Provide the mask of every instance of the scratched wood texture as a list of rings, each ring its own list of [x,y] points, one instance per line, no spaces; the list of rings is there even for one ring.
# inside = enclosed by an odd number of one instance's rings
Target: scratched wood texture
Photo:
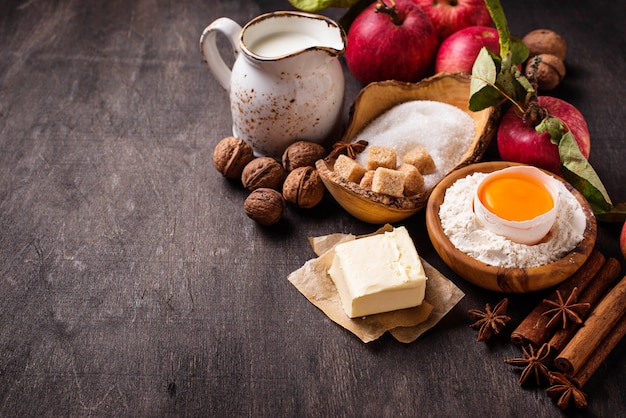
[[[475,343],[466,310],[498,302],[502,295],[484,291],[461,280],[440,261],[427,238],[423,213],[405,221],[422,255],[465,290],[466,298],[433,330],[413,344],[403,345],[387,337],[366,345],[330,321],[298,293],[285,278],[312,256],[306,237],[338,232],[369,233],[374,227],[354,220],[327,196],[319,208],[310,211],[287,209],[284,221],[272,228],[259,228],[245,216],[242,206],[246,194],[236,182],[225,181],[212,167],[212,149],[230,130],[227,98],[201,60],[197,41],[204,26],[220,16],[229,16],[241,24],[262,12],[292,8],[287,1],[59,0],[55,1],[5,0],[0,5],[0,417],[67,416],[366,416],[370,417],[451,416],[523,416],[552,417],[562,415],[542,389],[522,389],[517,386],[518,373],[502,360],[522,355],[504,336],[491,344]],[[521,36],[534,28],[547,27],[562,33],[570,44],[567,79],[553,94],[572,102],[586,115],[592,136],[592,161],[615,201],[626,201],[626,139],[624,135],[625,58],[622,2],[531,0],[504,3],[512,33]],[[626,343],[622,341],[586,386],[590,408],[568,416],[617,416],[626,414]],[[618,224],[600,224],[598,247],[605,255],[619,257]],[[517,323],[544,295],[510,295],[510,314]],[[360,87],[346,72],[348,107]],[[343,10],[333,9],[324,12],[338,19]]]

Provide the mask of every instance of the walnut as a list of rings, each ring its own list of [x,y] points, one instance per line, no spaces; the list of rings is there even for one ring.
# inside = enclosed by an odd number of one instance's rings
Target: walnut
[[[289,146],[284,152],[282,156],[282,163],[285,170],[289,172],[299,167],[309,166],[313,167],[316,161],[325,157],[327,153],[325,149],[322,145],[308,141],[297,141]]]
[[[529,57],[533,57],[537,55],[546,54],[554,55],[564,62],[567,50],[567,45],[564,39],[557,33],[548,29],[538,29],[528,33],[522,38],[522,42],[529,48]]]
[[[299,208],[311,208],[320,203],[324,195],[325,189],[324,185],[317,171],[312,167],[299,167],[289,173],[283,185],[283,197],[290,203]]]
[[[562,60],[557,56],[549,54],[540,54],[541,61],[537,69],[536,75],[537,85],[540,90],[551,90],[558,86],[566,74],[565,66]],[[526,68],[526,75],[530,76],[531,71],[530,68],[532,64],[530,60]]]
[[[281,193],[274,189],[268,188],[260,188],[251,192],[244,202],[244,210],[247,216],[261,225],[267,226],[277,223],[281,218],[284,210],[286,206],[286,202]]]
[[[215,167],[224,177],[228,178],[235,179],[240,177],[244,168],[253,158],[253,150],[251,146],[241,139],[232,136],[224,138],[218,142],[214,150],[213,157],[213,162]]]
[[[271,157],[259,157],[249,162],[244,168],[241,175],[241,180],[244,187],[250,191],[252,191],[262,187],[280,190],[283,183],[285,173],[281,164]]]

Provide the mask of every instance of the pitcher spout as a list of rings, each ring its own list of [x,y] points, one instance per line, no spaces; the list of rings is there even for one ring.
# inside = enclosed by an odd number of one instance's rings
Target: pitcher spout
[[[276,61],[315,51],[322,52],[331,57],[337,57],[345,53],[346,41],[346,34],[338,23],[327,17],[303,12],[283,12],[279,11],[263,15],[247,24],[242,32],[240,45],[243,53],[251,59],[259,61]],[[268,19],[273,20],[271,25],[263,24]]]

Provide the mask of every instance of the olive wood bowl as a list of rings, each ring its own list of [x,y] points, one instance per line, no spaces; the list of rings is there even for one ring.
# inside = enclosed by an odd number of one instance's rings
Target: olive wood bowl
[[[413,100],[433,100],[453,105],[468,113],[476,124],[476,133],[473,141],[452,171],[480,160],[489,144],[497,128],[500,112],[497,106],[474,113],[468,109],[470,86],[470,75],[460,73],[441,73],[416,83],[408,83],[396,81],[386,81],[370,83],[359,92],[351,109],[350,120],[341,141],[349,144],[365,126],[376,118],[396,105]],[[328,191],[344,209],[359,220],[373,224],[393,223],[408,218],[425,207],[432,189],[426,190],[416,195],[407,197],[394,197],[367,190],[333,172],[334,160],[325,159],[316,161],[316,167]]]
[[[547,173],[563,183],[568,191],[578,200],[586,217],[586,225],[583,235],[583,240],[571,251],[559,260],[546,265],[529,268],[505,268],[488,265],[473,258],[457,249],[444,233],[440,222],[439,211],[444,199],[446,190],[459,179],[477,172],[490,173],[504,168],[521,164],[499,161],[497,162],[486,162],[470,165],[453,172],[447,176],[434,188],[427,205],[426,212],[426,223],[429,236],[436,251],[446,264],[460,276],[466,280],[485,289],[507,293],[524,293],[542,290],[553,286],[565,280],[581,267],[591,253],[595,245],[597,233],[597,226],[596,219],[588,202],[575,188],[565,181],[551,173]]]

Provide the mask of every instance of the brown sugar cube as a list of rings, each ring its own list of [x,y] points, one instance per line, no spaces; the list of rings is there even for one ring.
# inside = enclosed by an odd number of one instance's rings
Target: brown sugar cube
[[[416,194],[421,191],[424,185],[424,179],[422,175],[416,167],[412,165],[406,163],[401,165],[397,170],[405,174],[404,190],[403,193],[406,196],[411,196]]]
[[[383,167],[379,167],[375,171],[372,183],[372,191],[397,197],[402,197],[404,190],[405,174],[399,171]]]
[[[421,146],[417,146],[407,153],[403,158],[403,163],[411,164],[417,168],[421,174],[428,174],[434,171],[436,167],[434,161],[431,156],[425,148]]]
[[[334,167],[334,172],[352,182],[359,183],[361,179],[367,170],[361,165],[357,162],[351,158],[345,155],[341,154],[335,162]]]
[[[367,170],[375,170],[379,167],[383,167],[391,169],[395,169],[397,166],[397,157],[396,153],[394,149],[388,147],[378,146],[368,146],[367,163]]]
[[[360,187],[371,190],[372,188],[372,184],[375,171],[376,170],[368,170],[363,176],[360,182]]]

